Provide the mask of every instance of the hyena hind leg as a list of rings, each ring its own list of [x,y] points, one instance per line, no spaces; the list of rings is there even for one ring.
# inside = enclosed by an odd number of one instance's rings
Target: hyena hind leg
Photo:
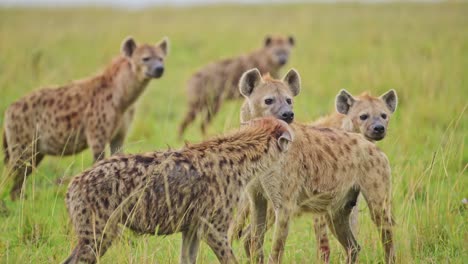
[[[346,251],[347,255],[347,263],[356,263],[360,247],[357,242],[352,232],[350,224],[349,217],[353,208],[356,204],[356,201],[359,194],[359,190],[352,188],[348,193],[344,205],[327,215],[328,226],[334,235]]]

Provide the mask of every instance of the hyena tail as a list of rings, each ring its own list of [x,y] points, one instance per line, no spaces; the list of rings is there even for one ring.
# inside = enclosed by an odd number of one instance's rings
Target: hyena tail
[[[5,131],[3,131],[3,143],[4,159],[4,163],[5,165],[8,164],[10,157],[8,150],[8,145]]]

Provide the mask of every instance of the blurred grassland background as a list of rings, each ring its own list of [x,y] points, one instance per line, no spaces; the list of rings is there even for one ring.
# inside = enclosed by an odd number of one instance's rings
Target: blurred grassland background
[[[468,123],[468,3],[400,4],[342,4],[248,5],[244,6],[231,5],[178,8],[163,7],[129,11],[108,8],[50,9],[0,8],[0,124],[3,128],[3,114],[8,105],[32,90],[51,85],[58,85],[96,73],[120,52],[121,41],[128,35],[133,35],[137,41],[155,43],[165,36],[171,39],[171,48],[163,78],[151,82],[137,104],[137,115],[126,143],[127,152],[134,153],[182,146],[176,139],[177,128],[186,110],[185,86],[188,79],[197,69],[211,61],[247,52],[260,47],[266,33],[294,34],[297,43],[290,61],[283,71],[291,67],[297,68],[302,77],[302,92],[294,101],[297,121],[308,122],[334,110],[334,97],[342,87],[356,95],[366,90],[378,96],[391,88],[398,90],[399,102],[397,112],[392,118],[387,138],[378,144],[388,155],[392,165],[396,250],[398,263],[468,263],[468,208],[461,200],[468,195],[468,152],[465,148]],[[91,152],[85,152],[67,158],[47,157],[27,182],[27,199],[12,203],[8,197],[9,184],[5,179],[4,163],[0,161],[0,194],[7,206],[0,211],[0,263],[58,263],[66,258],[76,242],[64,204],[65,184],[57,184],[57,178],[72,176],[91,166]],[[167,237],[137,236],[126,230],[100,261],[106,263],[178,263],[180,234]],[[317,260],[316,247],[311,214],[294,220],[286,246],[284,263],[312,263]],[[377,231],[371,221],[365,203],[361,203],[359,243],[362,247],[360,263],[383,263],[383,253]],[[211,136],[238,127],[241,101],[226,103],[208,131]],[[201,263],[216,263],[215,255],[204,244],[197,259]],[[332,245],[332,263],[344,262],[344,252],[334,239]],[[199,123],[189,128],[186,138],[191,141],[200,141]],[[237,257],[243,262],[247,261],[241,245],[238,241],[234,244]],[[269,253],[271,235],[269,231],[265,250]]]

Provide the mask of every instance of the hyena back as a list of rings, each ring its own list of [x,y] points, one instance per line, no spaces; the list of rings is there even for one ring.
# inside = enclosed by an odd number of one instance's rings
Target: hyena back
[[[117,227],[119,223],[139,233],[166,235],[182,231],[183,239],[181,255],[181,263],[195,263],[200,239],[205,240],[222,263],[236,263],[235,258],[227,241],[227,230],[232,217],[232,213],[246,184],[256,177],[266,177],[271,170],[278,169],[293,138],[289,126],[283,121],[271,118],[263,119],[253,120],[233,134],[193,145],[188,145],[177,151],[157,152],[140,155],[117,156],[100,162],[92,168],[75,177],[69,187],[66,200],[68,209],[78,237],[78,244],[65,263],[75,263],[80,261],[94,263],[97,256],[102,256],[117,235]]]

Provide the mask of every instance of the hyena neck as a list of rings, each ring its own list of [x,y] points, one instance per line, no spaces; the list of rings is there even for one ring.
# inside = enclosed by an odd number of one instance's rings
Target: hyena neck
[[[315,126],[326,127],[341,129],[348,132],[358,132],[360,131],[356,131],[355,127],[351,119],[346,115],[345,115],[338,113],[334,113],[324,117],[322,117],[311,124]]]
[[[248,100],[245,100],[241,108],[240,113],[240,123],[250,121],[252,119],[250,109]]]
[[[112,98],[114,106],[119,112],[125,112],[138,98],[145,89],[149,82],[150,78],[138,76],[129,59],[123,56],[116,58],[108,69],[107,68],[103,75],[104,79],[107,79],[111,88]]]

